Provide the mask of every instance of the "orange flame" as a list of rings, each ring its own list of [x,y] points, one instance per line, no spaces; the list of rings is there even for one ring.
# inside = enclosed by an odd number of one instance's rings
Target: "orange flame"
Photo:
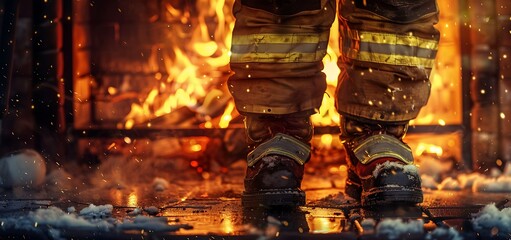
[[[125,118],[124,126],[118,126],[130,129],[136,125],[167,114],[180,107],[197,105],[206,94],[212,84],[211,77],[200,72],[213,72],[217,69],[228,65],[230,40],[234,23],[234,18],[231,13],[233,0],[200,0],[195,3],[194,9],[197,10],[198,16],[194,19],[190,18],[190,12],[176,8],[170,2],[165,5],[167,18],[178,20],[185,27],[192,27],[191,32],[186,31],[169,34],[168,39],[173,49],[161,52],[159,46],[154,47],[149,60],[152,69],[158,69],[158,61],[162,61],[165,68],[165,73],[156,73],[155,78],[159,83],[150,90],[140,103],[133,103],[130,111]],[[213,18],[215,24],[211,24]],[[215,29],[209,29],[214,25]]]
[[[179,27],[168,36],[168,40],[172,49],[163,52],[161,46],[154,46],[149,61],[152,69],[158,69],[159,62],[163,62],[166,72],[156,73],[154,77],[159,82],[142,99],[139,103],[133,103],[130,111],[121,127],[130,129],[138,124],[146,122],[153,118],[165,115],[182,106],[193,106],[199,104],[211,89],[213,73],[228,66],[230,53],[230,48],[234,18],[231,11],[234,0],[197,0],[194,6],[189,7],[194,9],[193,15],[188,9],[180,9],[169,3],[165,3],[166,17],[182,24],[184,30],[179,31]],[[454,123],[461,115],[459,111],[453,115],[451,106],[445,106],[445,99],[452,99],[452,96],[459,95],[459,82],[448,82],[460,78],[459,67],[459,32],[451,30],[443,32],[442,39],[447,45],[440,45],[438,54],[440,59],[437,63],[431,75],[432,87],[432,95],[441,95],[430,97],[430,103],[411,124],[437,124],[441,126]],[[319,126],[338,125],[340,119],[335,107],[334,95],[340,70],[337,65],[339,54],[339,43],[338,20],[332,26],[327,54],[323,60],[325,74],[328,86],[324,96],[322,105],[312,117],[314,125]],[[233,118],[234,110],[234,105],[231,100],[218,121],[207,119],[203,126],[208,128],[215,127],[225,128]],[[456,20],[449,16],[441,18],[439,28],[446,28],[457,25]],[[456,12],[456,6],[445,0],[439,1],[440,9],[451,9],[444,12]],[[326,136],[322,141],[325,145],[329,145],[329,141]],[[114,94],[118,89],[108,89],[109,93]],[[460,100],[451,101],[455,105],[459,104]]]

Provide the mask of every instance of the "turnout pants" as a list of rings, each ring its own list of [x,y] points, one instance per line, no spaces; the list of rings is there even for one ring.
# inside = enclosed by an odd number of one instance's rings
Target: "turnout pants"
[[[341,115],[381,122],[405,122],[416,117],[429,98],[430,86],[429,76],[434,64],[440,34],[434,27],[438,20],[438,10],[435,0],[359,0],[349,1],[341,0],[338,7],[341,55],[338,64],[341,70],[336,95],[337,108]],[[244,115],[292,115],[296,113],[313,113],[319,109],[326,87],[325,75],[321,71],[323,67],[322,60],[326,53],[330,27],[336,15],[336,0],[237,0],[233,8],[236,19],[232,40],[230,68],[234,73],[228,80],[229,88],[239,112]]]

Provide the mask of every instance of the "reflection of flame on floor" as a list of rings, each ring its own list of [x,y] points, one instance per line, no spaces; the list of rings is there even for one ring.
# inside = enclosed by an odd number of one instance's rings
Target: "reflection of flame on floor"
[[[138,207],[138,197],[136,192],[134,191],[132,192],[128,195],[127,204],[128,207]]]
[[[233,216],[232,212],[229,212],[225,211],[227,212],[222,212],[221,216],[221,221],[222,231],[227,234],[232,234],[234,230]]]

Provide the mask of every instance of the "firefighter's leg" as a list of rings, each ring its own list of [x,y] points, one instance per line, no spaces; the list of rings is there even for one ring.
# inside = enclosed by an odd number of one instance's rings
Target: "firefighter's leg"
[[[417,116],[420,109],[426,104],[430,91],[429,75],[433,66],[438,44],[439,34],[434,27],[438,17],[438,12],[435,0],[410,0],[404,1],[382,0],[340,1],[340,25],[342,56],[339,63],[341,70],[337,93],[337,108],[341,115],[341,137],[349,157],[349,176],[346,189],[348,195],[361,199],[362,205],[369,205],[393,203],[421,203],[423,198],[421,188],[420,178],[415,167],[411,150],[402,140],[406,132],[409,121]]]
[[[321,61],[326,53],[330,27],[335,17],[335,0],[236,0],[233,10],[236,20],[233,32],[230,65],[233,73],[228,82],[230,91],[234,98],[237,110],[245,117],[246,128],[251,150],[247,158],[248,165],[242,202],[245,206],[272,205],[302,205],[305,201],[305,195],[300,189],[301,180],[303,175],[303,166],[310,158],[310,142],[312,135],[312,125],[309,118],[320,106],[326,86],[325,77],[321,72],[323,66]]]

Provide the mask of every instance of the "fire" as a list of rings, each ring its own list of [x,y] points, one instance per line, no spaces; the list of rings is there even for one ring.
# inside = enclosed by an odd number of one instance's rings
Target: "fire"
[[[118,126],[130,129],[139,124],[150,121],[151,119],[165,115],[180,107],[197,105],[212,87],[213,77],[208,74],[214,74],[217,69],[229,65],[229,49],[234,19],[231,13],[233,0],[198,0],[194,6],[188,6],[197,11],[192,14],[189,9],[182,10],[175,7],[169,2],[165,5],[167,18],[177,20],[182,23],[182,31],[173,31],[167,35],[169,43],[172,47],[170,51],[164,51],[158,46],[154,47],[149,61],[153,69],[158,69],[158,65],[161,60],[166,69],[164,73],[155,73],[155,79],[159,82],[138,102],[132,104],[130,112],[126,115],[124,123]],[[229,123],[221,123],[226,127]]]
[[[189,10],[178,9],[170,3],[166,3],[165,7],[167,16],[171,19],[176,19],[184,25],[192,28],[190,36],[180,32],[168,36],[172,46],[172,51],[164,52],[157,46],[153,47],[152,55],[149,60],[153,69],[157,69],[159,60],[163,61],[166,71],[163,73],[157,72],[154,77],[159,83],[150,90],[140,101],[131,105],[131,110],[126,116],[123,123],[118,127],[129,129],[158,117],[165,115],[182,106],[193,106],[200,104],[212,87],[212,77],[208,71],[213,72],[220,68],[225,68],[229,64],[231,37],[234,24],[234,18],[231,12],[233,0],[199,0],[193,7],[199,14],[193,19]],[[327,75],[327,81],[329,86],[324,98],[322,107],[316,110],[320,113],[313,116],[313,122],[317,125],[336,125],[340,120],[334,106],[334,95],[337,79],[340,71],[337,66],[338,52],[338,44],[337,21],[333,24],[329,48],[323,62],[325,67],[323,72]],[[210,120],[203,125],[208,128],[213,127],[227,128],[234,115],[234,104],[231,100],[227,106],[218,123],[214,126]],[[111,94],[115,93],[117,89],[108,89]],[[215,24],[211,24],[211,19],[215,19]],[[182,45],[183,41],[189,42]]]
[[[232,234],[234,231],[234,223],[233,218],[234,218],[231,212],[227,211],[221,213],[221,224],[223,232],[227,234]]]
[[[443,150],[441,146],[439,146],[432,144],[423,143],[419,143],[415,150],[415,156],[421,156],[425,154],[433,154],[438,157],[441,157],[443,154]]]
[[[228,94],[223,88],[222,83],[214,80],[218,78],[225,80],[227,75],[234,18],[231,11],[234,0],[200,0],[193,2],[186,2],[187,7],[178,7],[167,1],[164,6],[166,18],[178,23],[167,36],[170,47],[154,46],[149,60],[153,70],[163,64],[166,71],[155,73],[154,78],[158,83],[143,96],[138,103],[132,103],[131,110],[119,127],[129,129],[144,123],[150,127],[150,120],[170,113],[183,106],[196,107],[209,104],[207,94],[215,91],[219,92],[218,98]],[[461,66],[459,40],[459,31],[453,31],[453,26],[458,26],[456,17],[443,15],[438,26],[443,34],[439,48],[437,62],[431,75],[431,98],[417,119],[411,121],[411,125],[422,124],[432,124],[444,126],[461,122],[460,71]],[[335,108],[335,91],[340,70],[337,65],[339,54],[339,43],[338,20],[332,26],[327,54],[323,60],[327,86],[322,105],[311,118],[315,126],[338,126],[340,118]],[[236,113],[232,99],[224,101],[223,112],[218,117],[204,116],[202,127],[209,128],[228,128]],[[416,151],[416,156],[427,152],[441,156],[442,148],[422,145]],[[444,13],[453,12],[457,6],[447,1],[439,1],[440,8],[453,10],[440,12]],[[325,146],[332,144],[331,135],[321,136],[321,143]],[[119,89],[111,88],[107,91],[114,95]],[[505,118],[503,113],[500,117]]]
[[[228,127],[230,122],[232,119],[232,115],[233,111],[235,108],[234,102],[230,101],[228,105],[223,114],[220,120],[219,127],[222,128],[226,128]]]
[[[137,207],[138,205],[138,197],[136,192],[132,192],[128,195],[127,204],[130,207]]]

